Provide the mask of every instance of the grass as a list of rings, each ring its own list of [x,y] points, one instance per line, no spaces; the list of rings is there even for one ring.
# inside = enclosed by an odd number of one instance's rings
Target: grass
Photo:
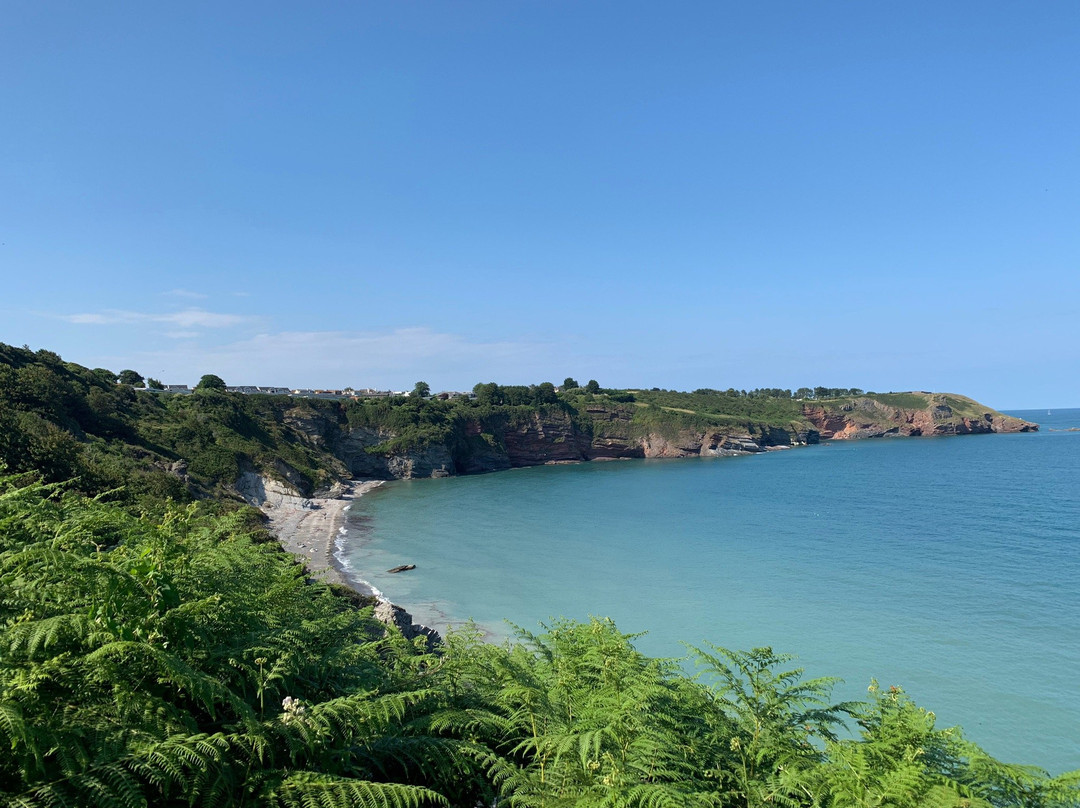
[[[929,397],[925,394],[913,392],[905,392],[903,393],[897,393],[875,394],[867,397],[883,404],[904,409],[923,409],[929,406]]]

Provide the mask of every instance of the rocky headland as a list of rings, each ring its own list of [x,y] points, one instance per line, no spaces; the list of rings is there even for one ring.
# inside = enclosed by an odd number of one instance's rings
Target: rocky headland
[[[803,406],[803,415],[813,424],[822,439],[842,440],[894,436],[914,437],[1037,431],[1039,425],[986,408],[969,398],[946,394],[924,393],[926,404],[920,407],[894,406],[869,397],[855,399],[836,407],[808,404]]]
[[[294,409],[284,412],[284,421],[301,440],[336,457],[351,478],[407,479],[483,473],[544,464],[635,458],[717,457],[749,454],[812,444],[825,440],[955,435],[1036,431],[1038,425],[995,411],[963,396],[933,393],[912,393],[803,403],[797,417],[784,426],[751,420],[708,426],[683,426],[677,420],[644,426],[637,422],[635,407],[599,402],[586,406],[587,428],[567,410],[544,408],[510,417],[501,412],[463,421],[458,432],[443,440],[394,445],[399,434],[390,427],[350,426],[344,415],[333,410]],[[288,468],[273,468],[269,474],[288,480]]]

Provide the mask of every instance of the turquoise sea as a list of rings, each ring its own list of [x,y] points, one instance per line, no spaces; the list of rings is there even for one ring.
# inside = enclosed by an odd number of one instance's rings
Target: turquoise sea
[[[1041,765],[1054,773],[1080,768],[1080,430],[1080,409],[1011,413],[1042,424],[1040,433],[841,442],[738,458],[625,461],[531,468],[478,476],[390,483],[354,503],[338,555],[351,573],[368,581],[424,622],[440,627],[472,617],[496,637],[512,633],[504,618],[529,629],[553,616],[610,615],[624,632],[648,632],[636,645],[651,656],[683,656],[686,647],[706,640],[733,648],[764,646],[796,654],[810,676],[835,675],[845,680],[833,696],[861,699],[871,679],[901,686],[945,725],[961,724],[969,737],[1003,760]],[[417,570],[390,576],[385,569],[412,562]]]

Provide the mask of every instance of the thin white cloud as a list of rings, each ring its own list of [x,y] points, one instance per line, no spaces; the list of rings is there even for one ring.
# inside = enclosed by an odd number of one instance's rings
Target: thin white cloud
[[[222,328],[254,322],[255,318],[246,315],[218,313],[206,311],[201,309],[188,309],[183,311],[154,317],[154,321],[172,324],[185,328],[197,327],[210,328]]]
[[[179,297],[193,299],[206,299],[209,295],[197,292],[178,288],[162,293],[163,296]]]
[[[181,311],[160,314],[122,310],[106,310],[94,313],[81,313],[69,315],[59,315],[60,319],[76,324],[103,325],[113,325],[154,323],[177,326],[182,329],[199,328],[224,328],[256,322],[256,318],[246,315],[212,312],[198,308],[188,308]]]
[[[201,332],[191,331],[164,331],[164,336],[173,339],[191,339],[199,336]]]
[[[86,314],[64,315],[60,315],[59,318],[75,324],[108,324],[115,321],[109,319],[106,315],[85,313]]]

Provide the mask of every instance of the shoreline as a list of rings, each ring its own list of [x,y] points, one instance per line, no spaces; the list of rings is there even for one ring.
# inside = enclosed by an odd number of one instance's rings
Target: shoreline
[[[351,480],[334,486],[341,491],[336,496],[304,498],[276,491],[259,506],[270,522],[268,527],[283,549],[303,564],[311,577],[329,584],[337,584],[361,595],[375,599],[374,618],[387,625],[394,625],[408,641],[424,636],[429,650],[442,643],[439,632],[427,626],[415,623],[410,613],[392,602],[377,588],[362,578],[347,571],[338,557],[338,540],[346,536],[347,511],[356,499],[384,484],[385,480]]]
[[[344,586],[381,601],[385,599],[378,590],[360,579],[353,581],[346,574],[336,556],[338,538],[344,535],[348,509],[354,500],[384,484],[383,480],[352,480],[343,484],[344,488],[338,496],[304,498],[296,496],[283,496],[265,502],[259,507],[269,520],[268,528],[285,550],[304,563],[312,577]]]

